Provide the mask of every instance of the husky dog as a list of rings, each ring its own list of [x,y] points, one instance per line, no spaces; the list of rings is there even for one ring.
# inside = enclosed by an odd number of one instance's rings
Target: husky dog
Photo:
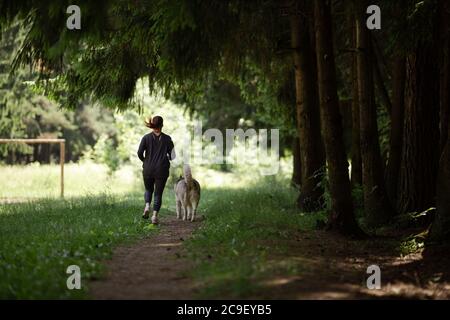
[[[175,189],[176,205],[177,217],[178,219],[189,220],[194,221],[198,205],[200,198],[200,185],[197,180],[193,179],[190,166],[186,164],[183,169],[184,173],[184,177],[180,177],[175,184],[174,191]]]

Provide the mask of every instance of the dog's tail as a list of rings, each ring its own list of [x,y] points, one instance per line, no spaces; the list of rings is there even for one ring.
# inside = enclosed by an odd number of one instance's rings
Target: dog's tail
[[[188,189],[192,187],[193,185],[193,180],[190,166],[188,165],[190,164],[185,164],[183,169],[184,171],[184,178],[187,185]]]

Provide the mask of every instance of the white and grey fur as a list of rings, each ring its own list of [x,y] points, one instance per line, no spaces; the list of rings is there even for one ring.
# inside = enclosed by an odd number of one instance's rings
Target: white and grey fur
[[[201,190],[200,185],[197,180],[193,179],[190,166],[186,164],[183,169],[184,173],[184,177],[180,177],[175,184],[174,191],[175,189],[177,219],[189,220],[194,221],[196,214],[200,198],[200,192]]]

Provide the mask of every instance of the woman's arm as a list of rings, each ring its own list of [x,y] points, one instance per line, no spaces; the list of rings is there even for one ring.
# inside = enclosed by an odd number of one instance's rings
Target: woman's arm
[[[176,157],[175,150],[173,142],[170,137],[169,141],[168,150],[168,156],[169,160],[174,160]]]
[[[146,151],[145,137],[145,135],[141,140],[138,150],[137,154],[139,158],[143,163],[145,159],[144,154],[145,149]]]

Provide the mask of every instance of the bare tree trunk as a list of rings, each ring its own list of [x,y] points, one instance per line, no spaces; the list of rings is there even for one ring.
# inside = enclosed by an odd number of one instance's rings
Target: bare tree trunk
[[[301,210],[306,211],[314,211],[321,208],[321,202],[323,191],[320,187],[321,176],[320,171],[325,167],[325,159],[321,146],[320,119],[318,99],[317,84],[314,76],[313,57],[309,33],[308,22],[304,15],[297,11],[301,8],[305,11],[309,9],[305,1],[297,1],[290,19],[291,25],[291,43],[293,50],[293,54],[295,70],[297,123],[301,154],[302,174],[301,192],[298,199],[298,205]]]
[[[440,53],[441,51],[440,86],[440,151],[442,152],[450,135],[448,135],[450,116],[450,79],[449,77],[450,61],[449,57],[450,53],[449,24],[447,20],[450,16],[448,12],[449,8],[448,1],[440,1],[439,10],[441,14],[440,19],[441,39],[440,40],[441,48]]]
[[[437,180],[436,197],[436,216],[431,229],[431,239],[441,241],[450,242],[450,167],[450,139],[447,140],[444,150],[441,155],[439,166],[439,171]],[[450,137],[450,129],[448,133]]]
[[[371,36],[371,43],[370,43],[372,51],[373,65],[373,73],[375,82],[379,93],[380,99],[382,103],[385,107],[388,113],[391,114],[392,112],[392,104],[382,76],[382,73],[380,65],[380,60],[382,60],[382,54],[381,50],[378,50],[378,57],[374,50],[379,47],[377,47],[375,39]]]
[[[397,199],[398,182],[401,160],[403,140],[404,112],[404,94],[406,75],[406,67],[404,55],[400,55],[394,59],[393,74],[393,99],[392,110],[390,115],[391,127],[390,132],[389,157],[386,172],[386,184],[387,190],[391,203],[396,203]]]
[[[298,188],[301,186],[301,171],[302,173],[301,166],[301,154],[299,138],[297,137],[296,136],[293,140],[292,144],[293,160],[293,169],[292,182],[293,186],[294,186]]]
[[[364,1],[354,0],[357,29],[357,45],[358,55],[357,60],[360,115],[362,170],[362,176],[364,195],[364,206],[367,223],[371,226],[378,226],[384,224],[392,217],[393,213],[386,191],[383,173],[383,166],[380,151],[377,122],[377,112],[375,103],[373,77],[373,62],[370,38],[370,34],[365,24],[365,5]]]
[[[406,66],[405,101],[405,118],[403,134],[403,143],[400,175],[399,198],[398,207],[400,212],[422,211],[435,205],[435,195],[436,181],[439,158],[439,84],[438,67],[436,62],[437,58],[435,51],[429,44],[419,44],[414,53],[408,54]]]
[[[441,14],[440,19],[440,33],[442,37],[441,42],[441,75],[440,79],[441,85],[441,134],[446,130],[445,138],[441,137],[441,144],[445,142],[440,158],[438,175],[437,179],[436,196],[436,216],[431,229],[431,240],[450,242],[450,151],[450,121],[449,117],[450,107],[449,95],[450,71],[450,1],[446,0],[439,1],[439,10]],[[448,92],[442,92],[445,88]]]
[[[318,69],[319,91],[323,134],[327,159],[329,184],[332,206],[329,221],[329,226],[333,229],[337,230],[342,233],[355,236],[362,236],[363,234],[357,223],[354,215],[354,211],[351,194],[351,187],[348,172],[348,164],[343,139],[343,132],[337,92],[336,74],[332,35],[332,23],[330,1],[326,0],[316,0],[314,3],[314,12],[315,22],[317,63]]]
[[[348,21],[350,25],[351,32],[352,58],[351,70],[352,80],[352,134],[351,157],[352,164],[351,167],[351,181],[353,186],[362,185],[362,170],[360,142],[360,119],[359,100],[358,93],[357,70],[356,38],[356,24],[353,10],[349,10],[348,15]]]

